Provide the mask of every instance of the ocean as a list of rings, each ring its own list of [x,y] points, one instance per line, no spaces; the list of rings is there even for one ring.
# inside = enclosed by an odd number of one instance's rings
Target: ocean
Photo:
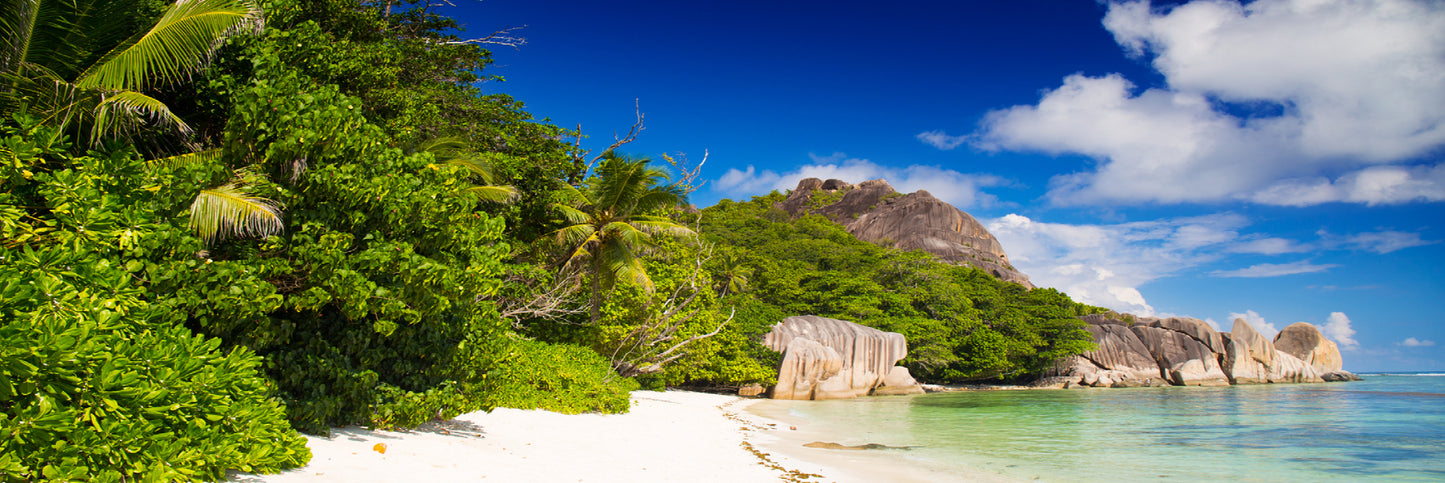
[[[971,468],[1022,480],[1123,482],[1134,481],[1258,481],[1262,482],[1389,481],[1445,481],[1445,374],[1366,375],[1364,381],[1345,383],[1115,389],[977,391],[810,402],[766,401],[749,409],[763,415],[788,420],[837,437],[844,445],[880,444],[899,449],[869,450],[898,460],[897,464],[922,466],[937,471]]]

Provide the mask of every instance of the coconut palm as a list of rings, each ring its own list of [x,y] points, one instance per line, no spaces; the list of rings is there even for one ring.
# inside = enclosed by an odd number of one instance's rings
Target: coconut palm
[[[562,194],[566,202],[553,204],[566,221],[566,225],[551,235],[562,250],[561,264],[565,268],[581,268],[591,275],[591,299],[590,316],[593,323],[600,318],[601,292],[615,286],[617,282],[634,283],[650,293],[654,287],[646,272],[641,256],[656,244],[655,235],[679,237],[694,235],[692,230],[658,213],[663,209],[679,205],[686,201],[686,191],[679,185],[668,183],[669,177],[663,170],[649,167],[650,160],[617,155],[609,152],[604,155],[594,174],[582,188],[568,186]]]
[[[738,293],[746,290],[753,272],[751,268],[745,266],[743,258],[730,250],[721,255],[718,260],[718,270],[714,273],[718,290],[718,296],[722,297],[732,293]]]
[[[131,34],[137,2],[128,0],[5,0],[0,15],[0,115],[7,117],[19,111],[39,117],[44,124],[62,127],[54,132],[76,131],[94,145],[104,138],[128,135],[143,125],[154,124],[188,135],[190,128],[165,105],[142,91],[158,86],[180,84],[204,64],[227,37],[243,31],[260,31],[263,15],[253,0],[179,0],[168,7],[154,24],[138,33]],[[209,242],[224,236],[267,236],[281,230],[280,208],[275,202],[250,196],[230,184],[200,192],[192,205],[190,226]],[[180,155],[153,163],[159,165],[218,161],[220,152],[214,150]]]

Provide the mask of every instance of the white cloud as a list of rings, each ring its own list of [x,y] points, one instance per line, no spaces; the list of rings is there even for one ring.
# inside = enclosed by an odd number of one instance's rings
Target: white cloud
[[[968,136],[955,136],[949,135],[940,130],[935,130],[921,133],[916,136],[917,139],[940,150],[951,150],[968,142]]]
[[[1436,342],[1429,340],[1420,340],[1414,337],[1410,337],[1401,342],[1400,345],[1407,347],[1427,347],[1434,346]]]
[[[1243,216],[1226,213],[1214,215],[1106,225],[1076,225],[1040,222],[1018,214],[1012,214],[985,222],[987,227],[1008,251],[1011,263],[1029,275],[1034,285],[1057,288],[1081,302],[1146,316],[1155,315],[1155,310],[1137,288],[1149,282],[1219,258],[1222,251],[1238,237],[1237,231],[1249,223]]]
[[[1376,232],[1367,232],[1351,235],[1339,236],[1333,235],[1326,231],[1322,230],[1317,233],[1320,237],[1323,244],[1328,247],[1355,250],[1369,251],[1381,254],[1385,254],[1407,248],[1430,245],[1440,242],[1423,240],[1419,233],[1388,230]]]
[[[749,165],[745,170],[729,169],[711,188],[726,196],[739,197],[765,194],[772,190],[784,191],[795,188],[800,180],[808,178],[838,179],[855,184],[874,179],[883,179],[900,192],[909,193],[920,190],[926,190],[935,197],[963,209],[979,206],[990,206],[997,202],[997,197],[984,192],[983,188],[1008,185],[1008,180],[993,175],[964,173],[935,166],[915,165],[899,168],[880,165],[866,159],[850,158],[840,152],[829,156],[810,155],[811,163],[785,173],[768,170],[760,171]]]
[[[1338,266],[1334,264],[1327,264],[1317,265],[1305,260],[1282,264],[1274,264],[1266,263],[1254,265],[1246,268],[1234,270],[1218,270],[1209,273],[1214,277],[1237,278],[1265,278],[1298,274],[1322,272]]]
[[[1312,249],[1312,247],[1291,240],[1274,237],[1264,237],[1242,241],[1229,248],[1228,251],[1235,253],[1270,255],[1275,255],[1306,252]]]
[[[1343,349],[1350,350],[1358,347],[1358,342],[1353,338],[1356,332],[1351,326],[1351,320],[1342,312],[1333,312],[1327,317],[1327,322],[1322,329],[1323,334],[1327,337],[1333,340]]]
[[[1228,318],[1232,321],[1236,319],[1243,319],[1251,325],[1255,330],[1268,339],[1273,339],[1279,333],[1279,329],[1275,327],[1272,323],[1267,322],[1261,315],[1252,310],[1248,310],[1244,313],[1237,313],[1231,312]]]
[[[1111,3],[1103,25],[1134,55],[1148,56],[1169,85],[1139,91],[1118,73],[1099,77],[1070,75],[1059,88],[1046,92],[1037,104],[990,112],[973,138],[981,148],[1085,154],[1100,160],[1095,170],[1055,177],[1049,197],[1059,204],[1249,201],[1266,204],[1300,206],[1331,202],[1382,204],[1445,200],[1445,166],[1408,165],[1445,144],[1445,3],[1402,0],[1258,0],[1245,5],[1223,0],[1200,0],[1161,11],[1144,2]]]

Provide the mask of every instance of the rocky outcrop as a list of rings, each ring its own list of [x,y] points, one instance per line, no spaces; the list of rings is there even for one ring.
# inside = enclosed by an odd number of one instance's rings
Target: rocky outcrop
[[[1190,318],[1152,318],[1110,312],[1081,317],[1097,346],[1095,350],[1061,361],[1036,384],[1044,386],[1059,387],[1130,387],[1144,385],[1191,385],[1212,386],[1296,382],[1316,382],[1359,379],[1349,372],[1330,370],[1339,366],[1317,365],[1315,361],[1327,363],[1340,361],[1337,350],[1310,324],[1297,324],[1275,339],[1286,344],[1289,350],[1280,349],[1243,320],[1236,320],[1232,332],[1220,333],[1204,321]]]
[[[1154,357],[1162,372],[1172,384],[1182,386],[1225,386],[1230,384],[1228,378],[1219,366],[1217,356],[1204,344],[1184,333],[1159,327],[1136,326],[1130,328]]]
[[[1287,327],[1276,336],[1273,342],[1277,350],[1295,356],[1322,374],[1343,371],[1342,357],[1336,344],[1325,338],[1318,328],[1311,324],[1303,322],[1298,322]]]
[[[902,395],[921,394],[926,393],[924,389],[911,375],[907,368],[900,366],[894,366],[885,377],[881,386],[873,390],[872,395],[878,396],[895,395]]]
[[[845,321],[814,316],[797,316],[787,318],[775,325],[764,337],[764,345],[783,354],[777,385],[771,393],[774,399],[831,399],[850,398],[867,395],[881,386],[888,387],[884,394],[900,394],[921,393],[921,389],[905,369],[894,365],[907,355],[906,341],[901,334],[886,332]]]
[[[1259,333],[1244,319],[1236,319],[1229,338],[1233,343],[1228,346],[1232,352],[1226,355],[1231,364],[1230,378],[1236,384],[1298,382],[1324,382],[1316,371],[1297,357],[1277,350],[1272,342]]]
[[[1110,324],[1100,318],[1097,325],[1092,323],[1084,328],[1092,334],[1097,346],[1095,350],[1060,361],[1046,378],[1045,385],[1060,386],[1121,387],[1154,386],[1168,385],[1151,353],[1126,325]]]
[[[844,226],[847,231],[862,240],[907,250],[923,250],[946,262],[979,268],[999,278],[1033,288],[1027,277],[1012,267],[1002,246],[984,226],[968,214],[922,190],[906,195],[900,194],[884,180],[870,180],[855,186],[839,180],[803,179],[778,207],[794,216],[810,213],[822,215]]]

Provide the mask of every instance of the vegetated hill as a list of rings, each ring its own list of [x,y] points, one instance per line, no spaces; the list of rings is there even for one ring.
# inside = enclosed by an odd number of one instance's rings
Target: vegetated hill
[[[803,179],[778,207],[795,217],[807,213],[822,215],[843,226],[849,233],[862,240],[904,250],[922,250],[950,264],[976,267],[1000,279],[1033,288],[1029,278],[1011,265],[1001,244],[983,225],[970,215],[922,190],[906,195],[898,192],[884,180],[871,180],[854,185],[835,179],[824,181],[814,178]]]
[[[725,200],[700,212],[699,234],[715,248],[712,273],[745,280],[744,287],[721,298],[722,305],[738,307],[732,325],[760,332],[780,320],[793,315],[812,315],[845,320],[906,336],[909,354],[902,362],[921,382],[1025,381],[1043,373],[1059,359],[1094,349],[1080,316],[1104,310],[1074,302],[1061,292],[1046,288],[1030,289],[1021,284],[1004,281],[978,268],[964,264],[945,263],[927,252],[899,249],[863,241],[821,214],[804,213],[793,217],[781,207],[788,199],[778,192],[744,201]]]

